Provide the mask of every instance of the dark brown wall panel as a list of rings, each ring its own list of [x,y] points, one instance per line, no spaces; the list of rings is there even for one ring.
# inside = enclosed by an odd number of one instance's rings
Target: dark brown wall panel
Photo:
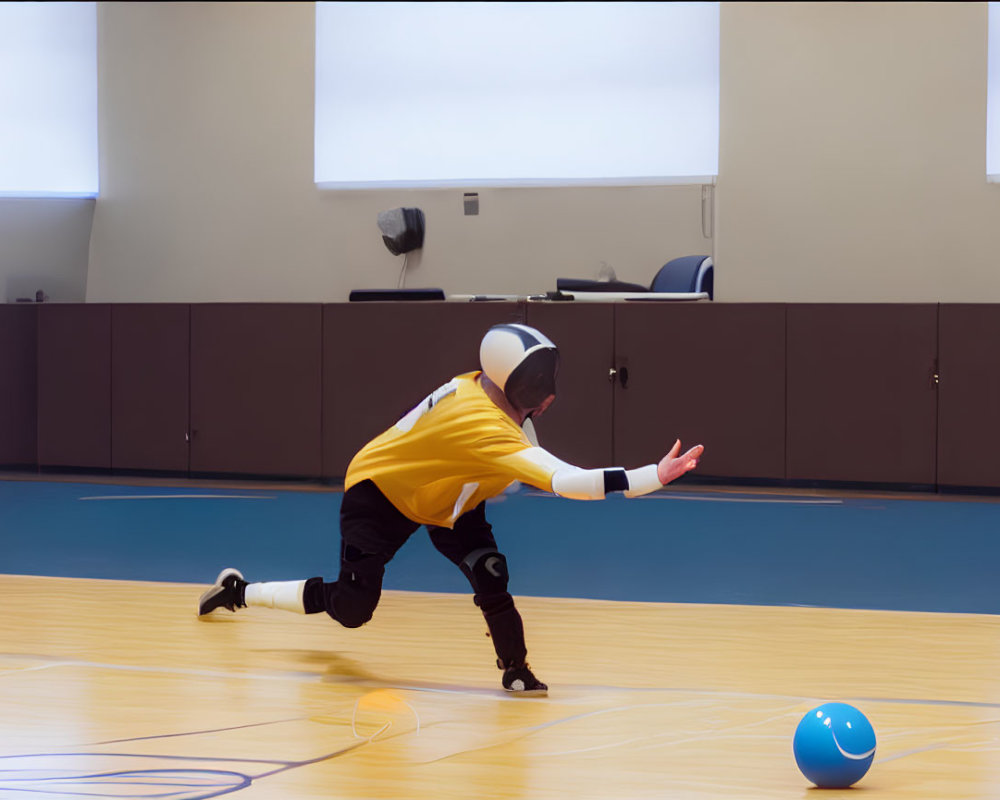
[[[317,304],[206,304],[191,306],[191,471],[283,476],[319,477],[321,462],[321,306]]]
[[[190,306],[178,304],[122,304],[112,306],[112,465],[114,469],[131,470],[188,471],[189,344]]]
[[[561,459],[581,467],[594,468],[610,466],[613,460],[612,436],[613,426],[613,387],[608,375],[613,363],[614,320],[612,304],[574,303],[528,303],[526,310],[526,323],[539,329],[559,347],[560,359],[556,402],[535,422],[540,444]]]
[[[1000,304],[944,304],[939,307],[939,372],[940,376],[938,422],[938,482],[944,485],[970,487],[1000,487],[1000,404]]]
[[[323,475],[333,478],[343,477],[350,460],[361,446],[386,429],[430,392],[456,375],[479,368],[478,350],[481,338],[492,324],[524,321],[524,304],[505,302],[367,302],[324,305],[323,438]]]
[[[937,392],[932,380],[936,354],[937,306],[928,304],[794,304],[787,307],[788,367],[787,458],[789,479],[918,484],[935,483]]]
[[[40,465],[58,467],[111,468],[111,396],[110,381],[111,359],[111,310],[108,304],[47,304],[39,307],[38,350],[38,453]]]
[[[628,369],[627,386],[618,385],[615,396],[615,463],[630,468],[658,461],[679,437],[685,449],[701,442],[707,449],[697,472],[703,476],[776,479],[784,478],[784,342],[784,306],[776,304],[638,303],[620,303],[615,306],[616,363],[618,370]]]
[[[0,466],[30,467],[37,464],[37,307],[33,305],[0,305]]]

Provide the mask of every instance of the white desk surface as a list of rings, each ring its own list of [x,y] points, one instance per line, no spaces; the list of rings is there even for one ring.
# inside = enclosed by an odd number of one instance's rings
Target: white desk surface
[[[606,302],[629,301],[691,301],[709,299],[709,294],[702,292],[685,292],[667,293],[645,292],[574,292],[564,291],[560,293],[572,297],[575,302]]]
[[[553,300],[544,294],[528,295],[502,294],[456,294],[447,296],[447,300],[462,301],[500,301],[561,302],[610,302],[633,301],[693,301],[709,299],[709,294],[701,292],[656,293],[652,292],[577,292],[563,291],[559,293],[568,300],[559,299]]]

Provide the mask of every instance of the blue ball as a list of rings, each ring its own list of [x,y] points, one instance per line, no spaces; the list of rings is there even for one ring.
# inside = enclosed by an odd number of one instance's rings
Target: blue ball
[[[793,752],[797,765],[805,777],[820,788],[846,788],[854,784],[866,774],[873,760],[876,747],[876,737],[872,726],[863,713],[851,705],[833,702],[821,705],[808,712],[799,723],[793,739]]]

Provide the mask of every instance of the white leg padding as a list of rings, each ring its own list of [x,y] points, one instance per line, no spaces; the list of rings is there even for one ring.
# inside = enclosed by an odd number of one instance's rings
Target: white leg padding
[[[278,609],[303,614],[305,613],[303,596],[306,580],[281,582],[260,582],[247,584],[245,591],[245,601],[248,606],[258,606]]]

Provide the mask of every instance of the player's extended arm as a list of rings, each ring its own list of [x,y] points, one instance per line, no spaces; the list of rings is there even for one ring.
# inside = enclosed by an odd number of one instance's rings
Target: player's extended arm
[[[584,469],[563,462],[540,447],[532,447],[518,453],[518,457],[528,460],[535,465],[551,469],[551,491],[561,496],[574,499],[589,500],[604,499],[609,492],[622,491],[626,497],[636,497],[659,489],[697,466],[698,461],[704,450],[701,444],[678,456],[681,444],[678,439],[667,455],[658,463],[630,470],[618,467],[601,469]]]

